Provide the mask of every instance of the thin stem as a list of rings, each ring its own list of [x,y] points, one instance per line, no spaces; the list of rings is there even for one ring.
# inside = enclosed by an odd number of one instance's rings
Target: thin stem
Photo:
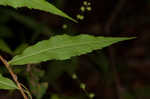
[[[90,93],[88,93],[87,89],[86,91],[86,84],[85,84],[80,80],[76,74],[77,73],[72,74],[75,75],[75,79],[74,77],[72,78],[78,82],[76,83],[79,83],[80,84],[80,88],[83,90],[87,97],[89,97],[91,99],[96,96],[90,97]],[[85,88],[83,88],[82,89],[81,84],[83,84],[85,85]]]
[[[10,66],[6,60],[1,56],[0,55],[0,59],[8,70],[13,79],[17,85],[21,93],[24,98],[24,99],[28,99],[28,98],[24,92],[23,87],[22,89],[21,85],[17,79],[17,77],[10,67]]]
[[[110,60],[111,58],[110,63],[111,67],[110,68],[112,72],[112,74],[116,77],[114,78],[115,82],[115,85],[116,89],[115,87],[116,91],[115,89],[116,93],[116,97],[117,99],[121,99],[120,90],[120,85],[121,87],[120,83],[119,78],[117,71],[116,65],[115,52],[115,48],[114,50],[113,46],[111,46],[107,49],[109,50]],[[126,0],[119,0],[118,4],[117,5],[112,12],[106,23],[106,24],[104,28],[106,35],[110,35],[111,31],[112,33],[111,27],[112,29],[113,24],[117,18],[118,14],[120,13],[126,2]]]
[[[105,27],[104,28],[107,36],[108,35],[111,33],[111,28],[117,17],[119,13],[120,13],[126,2],[126,0],[119,0],[118,4],[116,6],[112,12],[106,23]]]

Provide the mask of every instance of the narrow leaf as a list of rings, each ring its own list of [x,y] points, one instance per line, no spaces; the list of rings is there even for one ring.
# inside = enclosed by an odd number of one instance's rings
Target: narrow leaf
[[[18,89],[18,88],[13,81],[9,79],[4,77],[0,74],[0,89],[10,90],[14,89]]]
[[[9,64],[14,65],[21,65],[31,63],[39,63],[43,61],[51,60],[55,59],[56,60],[63,60],[71,58],[73,56],[77,56],[91,52],[94,50],[96,50],[101,49],[114,43],[116,43],[120,41],[132,39],[134,38],[126,38],[108,37],[96,37],[88,35],[71,36],[65,35],[58,35],[60,36],[55,36],[49,39],[50,40],[45,40],[38,43],[24,50],[24,52],[20,55],[15,56],[9,63]]]
[[[14,51],[15,56],[16,55],[21,53],[24,49],[28,47],[28,44],[27,43],[24,43],[20,44]]]
[[[12,54],[12,52],[8,45],[7,45],[3,39],[0,39],[0,50],[1,50],[10,54]]]
[[[32,9],[36,9],[52,13],[53,14],[61,16],[71,20],[75,22],[78,22],[72,18],[62,11],[57,8],[56,7],[45,0],[0,0],[0,5],[9,6],[16,8],[25,7]]]

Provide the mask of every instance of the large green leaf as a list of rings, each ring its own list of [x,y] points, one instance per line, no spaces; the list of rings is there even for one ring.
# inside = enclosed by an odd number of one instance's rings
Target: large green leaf
[[[14,89],[18,89],[18,88],[13,81],[9,79],[4,77],[0,74],[0,89],[4,89],[6,90],[10,89],[8,90]]]
[[[9,63],[9,64],[14,65],[21,65],[31,63],[40,63],[40,62],[54,59],[59,60],[63,60],[68,59],[73,56],[77,56],[91,52],[91,51],[101,49],[114,43],[125,40],[134,39],[132,38],[126,38],[108,37],[96,37],[88,35],[71,36],[65,35],[58,35],[60,36],[55,36],[50,38],[49,40],[45,40],[38,43],[33,46],[29,47],[28,48],[24,50],[24,52],[20,55],[15,56]]]
[[[69,19],[75,22],[78,22],[72,18],[62,11],[57,8],[56,7],[45,0],[0,0],[0,5],[8,6],[6,5],[16,8],[25,7],[33,9],[36,9],[52,13],[53,14],[61,16]]]

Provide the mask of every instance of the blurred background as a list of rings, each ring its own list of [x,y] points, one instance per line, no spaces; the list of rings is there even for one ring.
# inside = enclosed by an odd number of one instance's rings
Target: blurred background
[[[39,41],[48,39],[52,36],[56,35],[67,34],[71,35],[86,34],[98,36],[125,37],[138,37],[134,40],[126,41],[116,44],[112,45],[111,47],[100,50],[84,55],[78,57],[74,57],[68,60],[64,61],[50,61],[39,64],[28,65],[24,66],[17,66],[13,67],[14,72],[18,75],[19,81],[25,85],[29,89],[33,96],[33,99],[91,99],[89,98],[98,99],[150,99],[150,45],[150,11],[150,0],[46,0],[53,4],[58,8],[62,10],[68,14],[72,17],[78,20],[79,23],[74,23],[64,18],[41,11],[36,10],[32,10],[25,8],[21,8],[16,10],[10,7],[6,7],[0,6],[0,48],[3,47],[5,42],[8,46],[6,47],[7,53],[1,50],[0,53],[2,55],[8,60],[9,60],[15,55],[19,54],[27,47],[34,44]],[[0,99],[23,99],[19,91],[10,91],[0,90]],[[0,72],[7,77],[11,78],[8,72],[5,68],[1,62],[0,65]]]

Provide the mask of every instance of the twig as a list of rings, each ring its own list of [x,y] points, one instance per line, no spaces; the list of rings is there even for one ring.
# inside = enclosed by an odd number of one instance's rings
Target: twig
[[[23,87],[22,89],[21,85],[17,79],[17,77],[10,67],[10,66],[6,60],[1,56],[0,55],[0,59],[8,70],[13,79],[16,83],[21,93],[24,98],[24,99],[28,99],[28,98],[24,92]]]
[[[115,53],[114,48],[111,46],[108,48],[111,61],[110,62],[111,67],[110,68],[112,72],[115,77],[114,81],[115,80],[116,97],[117,99],[121,99],[120,90],[120,85],[121,87],[119,79],[117,72],[116,66]],[[112,32],[111,31],[112,26],[118,15],[122,9],[126,2],[126,0],[120,0],[117,5],[114,9],[112,13],[106,23],[105,27],[104,28],[106,35],[108,35]]]
[[[111,32],[111,28],[113,23],[116,19],[118,15],[122,9],[124,5],[126,2],[126,0],[120,0],[117,5],[114,9],[112,13],[107,21],[105,26],[104,29],[107,35],[109,35]]]

